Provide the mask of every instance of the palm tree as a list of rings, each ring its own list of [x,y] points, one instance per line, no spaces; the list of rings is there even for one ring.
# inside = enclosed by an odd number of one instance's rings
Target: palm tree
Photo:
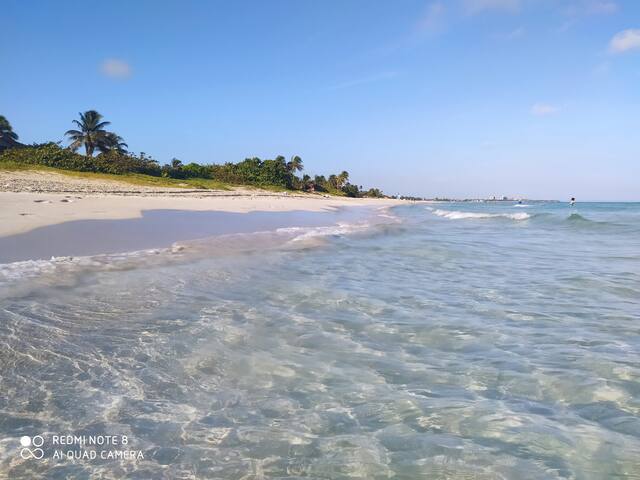
[[[100,151],[100,152],[105,153],[110,151],[114,151],[118,153],[123,154],[127,153],[128,146],[125,142],[123,138],[116,134],[112,132],[105,132],[104,138],[98,142],[97,147]]]
[[[301,184],[302,188],[304,191],[311,190],[315,188],[314,182],[310,175],[306,174],[304,174],[301,180]]]
[[[337,188],[341,188],[348,182],[349,176],[348,172],[344,171],[342,171],[337,177]]]
[[[74,151],[84,145],[88,157],[92,156],[95,149],[100,147],[101,144],[106,144],[109,142],[108,137],[110,133],[103,129],[111,123],[106,121],[101,121],[103,116],[94,110],[90,110],[83,113],[79,113],[81,121],[73,120],[80,130],[69,130],[64,134],[69,137],[71,141],[69,148]]]
[[[4,116],[0,115],[0,138],[9,139],[9,141],[17,141],[19,137],[13,130],[8,120]]]
[[[334,188],[338,189],[339,188],[338,181],[338,177],[335,175],[333,174],[328,177],[328,183]]]
[[[303,162],[301,158],[299,156],[295,155],[296,156],[292,156],[291,160],[286,164],[287,170],[288,172],[293,173],[297,171],[302,171],[304,167],[303,166]]]

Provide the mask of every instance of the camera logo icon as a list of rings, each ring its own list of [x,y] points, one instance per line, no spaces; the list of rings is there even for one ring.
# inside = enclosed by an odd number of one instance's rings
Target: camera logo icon
[[[44,450],[41,448],[44,443],[43,436],[37,435],[33,437],[26,436],[20,437],[20,445],[23,447],[20,452],[21,459],[42,459],[44,455]]]

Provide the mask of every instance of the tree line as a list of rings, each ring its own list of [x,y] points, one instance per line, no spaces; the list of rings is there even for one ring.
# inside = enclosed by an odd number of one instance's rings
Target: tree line
[[[96,110],[79,113],[79,119],[73,120],[74,128],[64,132],[69,142],[65,148],[58,142],[49,142],[27,146],[18,143],[18,137],[5,117],[0,115],[0,160],[72,170],[119,174],[134,173],[180,179],[195,178],[211,179],[226,183],[243,185],[270,186],[309,192],[325,192],[353,197],[384,197],[383,192],[375,187],[364,191],[361,186],[350,183],[349,173],[345,171],[327,176],[321,175],[297,175],[305,169],[300,156],[294,155],[288,160],[280,155],[273,159],[248,158],[236,163],[212,164],[184,163],[175,157],[170,163],[163,165],[143,152],[136,155],[128,151],[128,146],[122,137],[106,128],[112,125]],[[84,148],[84,155],[78,152]]]

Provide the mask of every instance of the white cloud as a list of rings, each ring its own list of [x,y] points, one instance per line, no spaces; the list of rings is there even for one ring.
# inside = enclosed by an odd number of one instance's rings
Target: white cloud
[[[103,61],[100,67],[100,71],[106,76],[108,77],[121,79],[130,77],[132,72],[130,65],[126,62],[122,60],[111,58]]]
[[[558,107],[550,104],[542,103],[535,103],[531,108],[531,113],[536,116],[546,116],[555,114],[559,111]]]
[[[611,40],[609,44],[609,50],[613,53],[621,53],[632,50],[640,49],[640,29],[627,29],[616,34]]]
[[[463,6],[466,13],[470,15],[478,14],[490,10],[498,10],[514,12],[520,8],[520,0],[464,0]]]
[[[436,32],[442,29],[444,25],[444,18],[446,11],[444,4],[440,1],[436,1],[428,5],[428,6],[424,14],[418,23],[418,29],[430,32]]]

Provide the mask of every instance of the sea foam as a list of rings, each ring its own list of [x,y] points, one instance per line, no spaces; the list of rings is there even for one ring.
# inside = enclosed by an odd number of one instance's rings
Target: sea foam
[[[442,217],[455,220],[464,219],[476,219],[499,218],[505,218],[518,221],[530,219],[531,215],[524,213],[498,213],[476,212],[452,211],[437,209],[432,211],[433,214]]]

